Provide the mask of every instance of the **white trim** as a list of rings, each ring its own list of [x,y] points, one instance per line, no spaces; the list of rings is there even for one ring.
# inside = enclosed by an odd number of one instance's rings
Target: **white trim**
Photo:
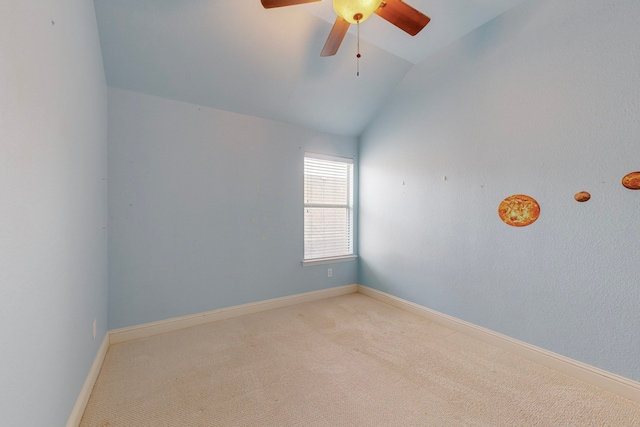
[[[304,152],[304,157],[315,158],[315,159],[326,160],[345,163],[352,164],[354,163],[354,158],[336,156],[317,153],[308,152]]]
[[[78,427],[80,423],[88,402],[95,383],[104,361],[109,345],[109,332],[106,332],[102,342],[99,348],[93,363],[86,378],[83,386],[77,399],[66,426],[69,427]]]
[[[459,332],[473,337],[489,344],[577,379],[636,402],[640,403],[640,383],[549,351],[506,336],[490,330],[422,306],[365,286],[358,285],[358,292],[390,305],[420,316]]]
[[[217,321],[298,304],[357,292],[357,284],[343,286],[277,298],[219,309],[207,312],[184,316],[122,328],[110,331],[110,344],[125,342],[143,338]]]
[[[309,260],[303,260],[302,265],[306,267],[307,266],[320,265],[324,264],[337,263],[353,261],[357,258],[357,255],[345,255],[347,256],[333,257],[325,258],[321,258]]]

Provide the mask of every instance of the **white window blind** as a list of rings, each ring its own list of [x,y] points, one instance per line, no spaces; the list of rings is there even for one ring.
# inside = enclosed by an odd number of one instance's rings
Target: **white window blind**
[[[304,260],[310,260],[353,255],[353,159],[331,157],[309,153],[305,153],[304,164]]]

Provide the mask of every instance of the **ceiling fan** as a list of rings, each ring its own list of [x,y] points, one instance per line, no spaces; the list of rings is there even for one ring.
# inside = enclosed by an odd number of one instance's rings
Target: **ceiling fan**
[[[333,0],[334,9],[338,15],[321,53],[322,57],[335,55],[351,24],[359,24],[365,20],[374,13],[411,35],[414,36],[424,28],[429,23],[430,18],[400,0]],[[273,8],[314,2],[322,0],[260,0],[265,8]]]

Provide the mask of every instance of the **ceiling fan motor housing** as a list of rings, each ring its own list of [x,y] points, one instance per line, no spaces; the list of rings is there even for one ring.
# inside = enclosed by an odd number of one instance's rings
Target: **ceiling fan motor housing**
[[[334,11],[341,17],[352,24],[360,23],[364,21],[379,7],[382,2],[381,0],[333,0]]]

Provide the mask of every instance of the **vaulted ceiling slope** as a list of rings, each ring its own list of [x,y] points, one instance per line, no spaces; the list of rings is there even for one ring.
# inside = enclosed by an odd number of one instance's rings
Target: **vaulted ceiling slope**
[[[406,0],[410,5],[430,16],[432,20],[422,32],[413,38],[375,15],[361,25],[360,59],[360,75],[356,77],[356,25],[352,26],[336,56],[321,58],[320,53],[335,19],[331,0],[267,10],[263,8],[259,0],[94,0],[107,81],[109,86],[292,124],[341,135],[357,136],[362,132],[388,96],[412,66],[523,0]]]

